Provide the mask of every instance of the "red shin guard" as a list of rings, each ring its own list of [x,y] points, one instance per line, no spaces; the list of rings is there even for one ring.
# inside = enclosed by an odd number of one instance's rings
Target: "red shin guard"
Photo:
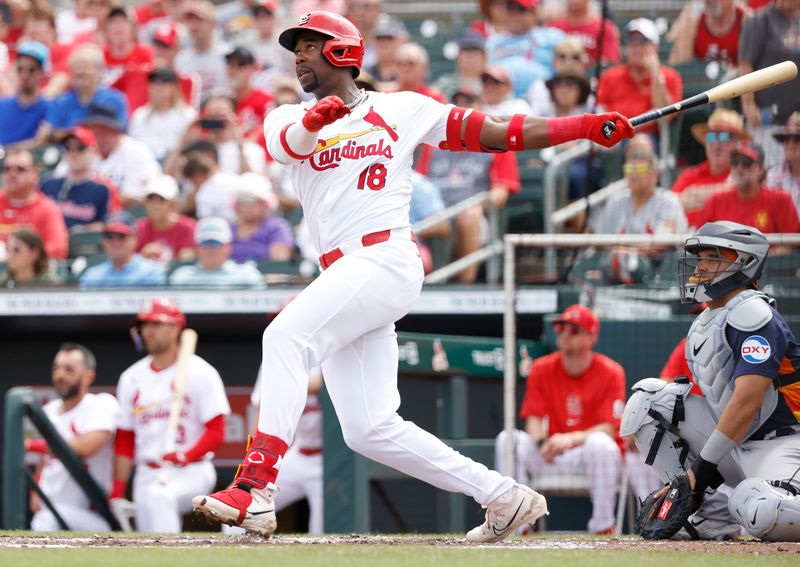
[[[255,434],[249,437],[244,460],[239,466],[234,481],[238,483],[243,483],[259,489],[274,488],[278,472],[278,464],[288,449],[287,443],[277,437],[265,434],[257,430]]]

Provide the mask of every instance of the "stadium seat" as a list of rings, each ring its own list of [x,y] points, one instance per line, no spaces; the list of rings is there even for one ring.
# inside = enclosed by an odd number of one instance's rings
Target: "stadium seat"
[[[68,257],[73,259],[82,256],[89,257],[102,252],[102,232],[75,232],[69,234],[69,250]]]

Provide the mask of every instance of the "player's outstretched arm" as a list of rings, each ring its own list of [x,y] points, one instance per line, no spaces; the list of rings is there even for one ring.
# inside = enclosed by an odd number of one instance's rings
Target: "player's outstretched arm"
[[[481,143],[487,147],[517,151],[542,148],[576,140],[586,139],[607,147],[614,146],[623,139],[632,137],[635,131],[627,118],[616,112],[595,114],[585,114],[561,118],[545,118],[521,115],[509,116],[487,116],[481,130]],[[609,139],[603,134],[603,126],[606,121],[614,122],[615,128]]]

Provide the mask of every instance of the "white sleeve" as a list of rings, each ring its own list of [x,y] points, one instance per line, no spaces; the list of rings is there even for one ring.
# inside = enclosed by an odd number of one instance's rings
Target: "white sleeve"
[[[260,407],[261,397],[262,370],[262,368],[260,365],[258,372],[256,381],[253,390],[251,394],[250,401],[251,405],[256,407]]]
[[[121,375],[117,388],[117,398],[119,409],[117,424],[117,428],[131,431],[134,429],[132,399],[131,400],[132,393],[130,389],[128,374],[126,372]]]
[[[83,414],[76,427],[81,434],[87,433],[93,431],[107,431],[112,432],[116,430],[120,412],[120,406],[115,397],[107,393],[102,393],[95,396],[88,411]]]
[[[412,116],[415,126],[421,130],[420,135],[420,142],[438,148],[440,143],[446,139],[446,129],[448,117],[453,106],[450,104],[443,104],[427,96],[414,93],[404,93],[413,98],[414,110]]]
[[[284,105],[267,114],[264,124],[264,131],[268,153],[278,162],[285,165],[294,165],[301,161],[289,155],[281,141],[281,133],[286,126],[293,123],[297,124],[300,123],[304,114],[307,109],[300,105]],[[308,133],[304,128],[300,127],[299,130],[296,128],[290,130],[304,131],[308,134],[313,134],[313,143],[315,144],[318,137],[318,133]],[[292,150],[299,154],[303,151],[302,147],[299,145],[292,146]]]
[[[192,371],[195,373],[196,379],[192,381],[193,385],[192,400],[197,400],[197,415],[204,424],[220,414],[229,415],[231,411],[222,380],[218,372],[208,363],[197,357]]]

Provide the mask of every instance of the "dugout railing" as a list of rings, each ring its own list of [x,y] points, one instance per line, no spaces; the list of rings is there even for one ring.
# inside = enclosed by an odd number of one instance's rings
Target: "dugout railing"
[[[27,529],[27,492],[33,487],[42,496],[41,492],[27,469],[24,459],[24,419],[28,418],[33,425],[46,441],[53,457],[59,459],[69,473],[86,495],[93,509],[105,519],[113,531],[120,531],[121,527],[110,508],[106,495],[87,470],[79,458],[58,432],[35,397],[32,388],[16,387],[6,392],[3,443],[3,494],[2,505],[4,529]],[[51,510],[62,528],[67,527],[56,511]],[[49,506],[45,496],[44,505]]]

